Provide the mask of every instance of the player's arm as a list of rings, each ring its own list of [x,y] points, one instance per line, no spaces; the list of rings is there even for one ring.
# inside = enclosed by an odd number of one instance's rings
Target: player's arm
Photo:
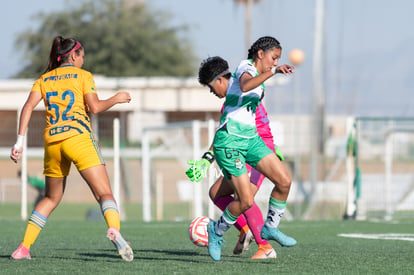
[[[242,92],[246,92],[251,90],[259,86],[263,83],[268,79],[277,73],[290,74],[294,72],[294,68],[293,66],[284,64],[280,66],[274,67],[272,69],[262,73],[256,76],[252,76],[252,75],[246,72],[241,75],[240,80],[240,87]]]
[[[19,128],[16,142],[11,151],[10,157],[13,161],[17,163],[21,156],[23,149],[23,145],[24,137],[26,133],[27,129],[33,110],[39,103],[42,99],[41,92],[31,92],[28,97],[22,109],[19,122]]]
[[[107,110],[114,106],[114,105],[122,103],[128,103],[131,101],[131,97],[129,93],[127,92],[118,92],[118,93],[111,97],[107,99],[103,100],[99,99],[97,94],[95,93],[87,93],[85,96],[85,100],[90,112],[94,114],[96,114]]]
[[[250,74],[246,72],[241,75],[240,80],[240,88],[242,92],[247,92],[251,90],[256,88],[266,81],[269,78],[274,74],[270,71],[269,71],[258,75],[254,77]]]

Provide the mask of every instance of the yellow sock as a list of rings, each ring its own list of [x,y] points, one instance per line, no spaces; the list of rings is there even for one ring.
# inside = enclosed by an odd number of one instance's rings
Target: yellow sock
[[[27,248],[30,249],[31,245],[34,243],[38,236],[41,230],[41,228],[29,221],[27,226],[22,244]]]
[[[109,228],[114,228],[118,230],[119,232],[120,228],[120,217],[117,206],[115,202],[110,200],[109,200],[102,202],[101,207],[104,218]]]
[[[106,210],[104,214],[104,218],[109,228],[114,228],[118,230],[119,232],[120,228],[120,218],[119,213],[115,210]]]
[[[29,219],[25,233],[22,244],[27,248],[30,249],[31,245],[34,243],[38,236],[41,230],[42,230],[48,219],[48,218],[44,216],[38,212],[34,211],[32,211],[32,215]]]

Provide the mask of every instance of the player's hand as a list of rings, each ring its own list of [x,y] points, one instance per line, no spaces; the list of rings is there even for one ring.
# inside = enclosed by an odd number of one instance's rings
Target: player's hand
[[[191,181],[200,182],[207,174],[207,172],[211,164],[207,159],[202,158],[201,160],[190,160],[186,162],[190,165],[190,167],[186,172],[186,174]]]
[[[284,157],[279,147],[275,145],[275,152],[277,156],[280,160],[280,161],[284,161]]]
[[[15,145],[11,150],[10,158],[16,163],[17,163],[21,156],[23,149],[22,147],[19,147]]]
[[[120,92],[119,91],[116,95],[117,98],[119,103],[129,103],[131,101],[131,97],[129,93],[124,91]]]
[[[294,66],[289,65],[285,64],[280,66],[274,67],[272,69],[273,74],[282,73],[285,75],[294,73]]]
[[[17,138],[16,142],[12,149],[11,150],[10,158],[16,163],[17,163],[21,156],[23,149],[23,144],[24,136],[22,135],[18,135]]]

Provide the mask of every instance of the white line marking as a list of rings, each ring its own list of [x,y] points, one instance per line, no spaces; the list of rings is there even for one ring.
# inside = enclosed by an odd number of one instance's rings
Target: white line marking
[[[370,239],[374,239],[391,240],[414,241],[414,234],[395,233],[377,234],[367,234],[355,233],[353,234],[338,234],[339,237],[355,238]]]

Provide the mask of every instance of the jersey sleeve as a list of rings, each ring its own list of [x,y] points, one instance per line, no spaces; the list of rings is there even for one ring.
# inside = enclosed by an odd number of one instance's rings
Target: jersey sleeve
[[[85,72],[84,76],[84,80],[83,84],[84,86],[83,88],[84,94],[93,93],[97,93],[96,87],[94,82],[92,74],[89,72]]]
[[[249,60],[243,60],[240,64],[238,68],[237,67],[236,78],[239,79],[244,73],[248,73],[253,77],[257,75],[257,71],[255,67],[253,65]]]
[[[32,87],[31,92],[37,92],[41,93],[41,79],[39,79],[36,81],[35,82]]]

